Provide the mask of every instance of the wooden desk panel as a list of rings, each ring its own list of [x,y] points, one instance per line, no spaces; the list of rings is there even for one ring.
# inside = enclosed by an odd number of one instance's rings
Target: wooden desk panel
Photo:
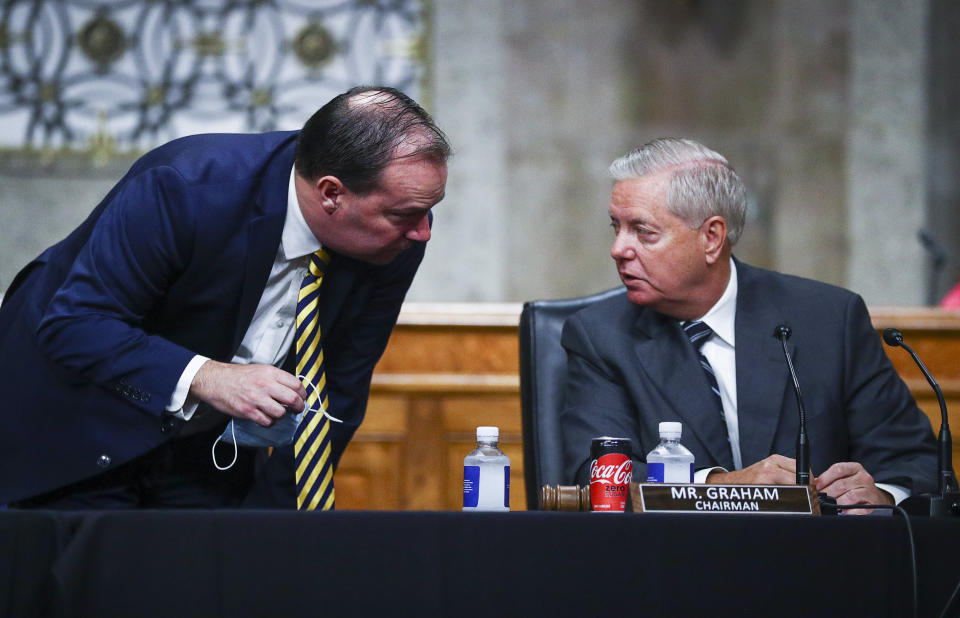
[[[497,425],[501,432],[501,447],[511,459],[511,508],[519,511],[525,509],[519,381],[518,328],[521,305],[433,305],[407,304],[375,374],[366,419],[341,461],[337,476],[337,503],[339,509],[458,510],[462,503],[462,458],[473,448],[476,425]],[[877,307],[870,312],[878,332],[887,327],[898,327],[943,388],[953,427],[960,427],[960,313],[933,309]],[[904,349],[885,349],[937,431],[940,425],[940,412],[933,392]],[[960,438],[955,447],[955,460],[960,461]]]

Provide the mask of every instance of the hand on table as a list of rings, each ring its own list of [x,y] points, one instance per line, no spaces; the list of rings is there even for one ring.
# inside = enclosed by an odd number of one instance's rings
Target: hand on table
[[[705,481],[711,484],[748,484],[771,485],[791,485],[796,483],[796,468],[794,459],[774,454],[744,469],[727,472],[711,472]]]
[[[826,493],[837,500],[837,505],[870,504],[893,504],[892,495],[876,487],[872,477],[858,462],[838,462],[830,467],[821,475],[813,480],[817,491]],[[859,514],[871,513],[870,509],[843,510],[844,513]]]

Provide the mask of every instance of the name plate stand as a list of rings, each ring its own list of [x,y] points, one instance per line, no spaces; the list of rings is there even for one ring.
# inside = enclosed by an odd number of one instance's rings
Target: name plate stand
[[[820,514],[820,504],[815,490],[810,486],[682,484],[643,484],[632,482],[629,489],[631,510],[640,513],[727,513],[794,514]]]

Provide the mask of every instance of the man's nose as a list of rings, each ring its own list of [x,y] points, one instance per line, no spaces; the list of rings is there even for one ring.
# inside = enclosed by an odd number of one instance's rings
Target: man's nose
[[[611,247],[610,254],[614,260],[629,259],[635,256],[632,248],[622,234],[617,234]]]
[[[431,231],[428,216],[424,215],[419,221],[416,226],[406,233],[406,237],[410,240],[421,242],[429,241],[431,237]]]

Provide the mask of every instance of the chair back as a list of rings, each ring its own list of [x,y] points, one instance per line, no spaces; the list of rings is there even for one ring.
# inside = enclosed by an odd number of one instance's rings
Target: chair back
[[[532,301],[524,304],[520,319],[519,334],[524,476],[528,509],[540,509],[540,488],[546,484],[561,484],[567,482],[563,475],[563,456],[560,416],[563,406],[567,356],[561,345],[561,335],[563,324],[568,317],[577,311],[594,303],[626,293],[626,288],[619,287],[592,295],[573,299]]]

